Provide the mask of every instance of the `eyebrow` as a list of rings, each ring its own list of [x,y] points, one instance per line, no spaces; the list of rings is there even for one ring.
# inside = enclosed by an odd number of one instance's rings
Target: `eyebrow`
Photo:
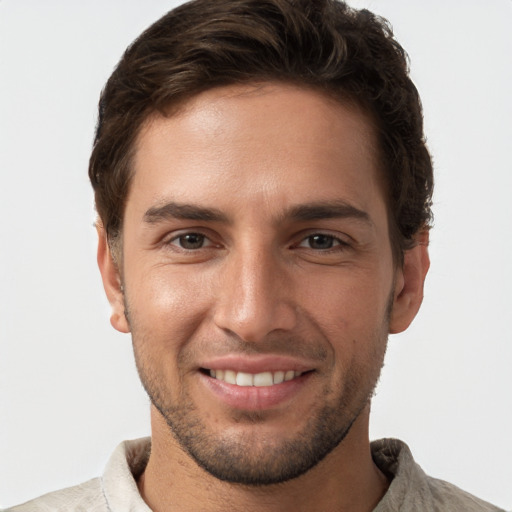
[[[347,202],[340,200],[335,201],[323,201],[293,206],[282,215],[279,220],[281,222],[288,220],[292,220],[296,222],[303,222],[337,218],[350,218],[362,221],[373,227],[373,223],[368,213],[355,207]],[[213,208],[208,208],[190,204],[180,203],[171,201],[164,204],[151,207],[144,214],[144,221],[150,224],[155,224],[159,222],[173,219],[229,223],[228,217],[220,210]]]
[[[333,218],[350,218],[363,221],[369,225],[373,226],[373,222],[368,213],[342,200],[328,201],[316,202],[308,204],[294,206],[285,214],[284,218],[290,218],[296,221],[312,221]]]
[[[173,219],[189,220],[215,222],[228,222],[226,215],[219,210],[214,208],[207,208],[189,204],[183,204],[171,201],[161,205],[152,207],[147,210],[144,215],[144,221],[148,223],[153,224],[163,221]]]

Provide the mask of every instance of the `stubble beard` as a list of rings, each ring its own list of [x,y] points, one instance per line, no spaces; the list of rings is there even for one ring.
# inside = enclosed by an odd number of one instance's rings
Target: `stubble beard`
[[[161,414],[181,448],[202,468],[219,480],[250,486],[260,486],[278,484],[298,477],[313,468],[340,444],[349,432],[353,424],[370,401],[379,378],[386,347],[387,335],[379,334],[379,340],[374,340],[373,347],[381,347],[376,351],[371,373],[360,368],[348,368],[343,385],[334,393],[335,397],[311,411],[309,418],[303,428],[292,437],[281,439],[257,434],[259,424],[265,423],[265,413],[234,413],[233,422],[240,422],[245,425],[253,423],[255,435],[251,429],[244,428],[245,433],[235,436],[214,432],[203,419],[186,390],[182,389],[179,399],[171,403],[165,385],[154,373],[139,350],[140,344],[135,339],[136,335],[132,331],[136,363],[141,381],[153,405]],[[333,396],[333,390],[325,388],[322,396]],[[143,344],[151,342],[146,339]]]
[[[304,428],[292,438],[281,439],[277,444],[273,438],[246,433],[235,438],[221,435],[210,431],[205,423],[200,420],[193,404],[189,401],[180,406],[165,406],[156,392],[151,389],[146,378],[145,388],[153,404],[164,418],[174,437],[186,453],[202,468],[219,480],[249,486],[262,486],[282,483],[298,477],[313,468],[343,441],[353,424],[370,401],[373,390],[364,396],[352,410],[348,410],[343,406],[324,406],[313,413]],[[256,431],[260,422],[264,422],[264,416],[256,413],[243,413],[232,419],[238,422],[253,423]]]
[[[320,462],[342,442],[361,413],[370,403],[379,380],[387,347],[389,326],[393,304],[393,288],[388,297],[386,312],[380,328],[375,329],[371,341],[364,344],[372,349],[371,368],[349,366],[346,370],[344,381],[335,392],[336,398],[312,411],[304,428],[292,438],[281,440],[276,444],[274,437],[264,437],[256,440],[252,434],[239,435],[235,438],[221,435],[209,429],[185,389],[181,389],[179,400],[170,404],[170,393],[166,393],[166,383],[161,381],[153,370],[153,366],[145,363],[143,346],[152,345],[147,333],[137,333],[125,293],[124,298],[126,319],[130,325],[136,365],[141,382],[153,405],[163,417],[174,437],[184,451],[201,467],[218,480],[250,486],[261,486],[279,484],[298,477],[310,470]],[[265,413],[234,413],[233,422],[252,422],[256,426],[265,420]],[[327,386],[321,396],[329,397],[334,391]]]

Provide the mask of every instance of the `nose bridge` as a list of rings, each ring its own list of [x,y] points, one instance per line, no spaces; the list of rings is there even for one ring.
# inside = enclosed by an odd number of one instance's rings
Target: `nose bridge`
[[[216,324],[221,328],[232,332],[242,339],[249,342],[256,342],[262,339],[268,334],[277,330],[289,330],[293,328],[296,321],[290,289],[283,274],[283,264],[277,254],[269,245],[261,241],[248,241],[232,251],[225,263],[216,306],[215,317]]]

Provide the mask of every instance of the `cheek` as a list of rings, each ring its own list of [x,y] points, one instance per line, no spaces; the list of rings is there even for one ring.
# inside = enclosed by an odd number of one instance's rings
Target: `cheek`
[[[180,383],[190,369],[187,358],[191,344],[190,340],[194,338],[204,321],[208,306],[210,294],[205,292],[202,280],[188,269],[179,272],[163,266],[145,272],[126,274],[131,277],[125,284],[128,312],[136,363],[143,382],[153,390],[164,389],[167,396],[174,396],[174,391],[180,389]]]
[[[307,280],[302,280],[301,301],[306,310],[310,311],[317,321],[326,327],[330,325],[347,328],[356,328],[381,322],[386,313],[389,294],[391,289],[391,280],[388,275],[384,278],[364,269],[348,269],[324,275],[310,275]]]
[[[183,268],[173,268],[164,265],[137,273],[136,268],[125,274],[131,277],[125,284],[131,327],[134,332],[142,331],[156,341],[158,340],[176,345],[185,343],[192,335],[204,317],[211,301],[211,288],[200,273],[192,271],[183,264]]]
[[[303,308],[304,315],[310,317],[331,347],[333,355],[333,364],[344,367],[365,365],[381,353],[386,344],[388,328],[388,303],[391,286],[367,275],[365,277],[352,275],[324,282],[317,279],[309,294],[304,294]]]

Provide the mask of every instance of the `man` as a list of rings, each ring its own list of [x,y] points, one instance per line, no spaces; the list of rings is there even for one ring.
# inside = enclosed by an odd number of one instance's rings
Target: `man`
[[[429,263],[427,250],[432,188],[432,164],[424,140],[418,93],[408,77],[404,53],[384,23],[366,11],[356,12],[337,1],[200,1],[181,6],[154,24],[127,51],[101,95],[99,126],[89,169],[98,211],[98,262],[112,310],[112,325],[121,332],[131,332],[138,371],[152,403],[152,439],[122,444],[113,455],[102,478],[42,497],[12,510],[255,510],[499,510],[444,482],[429,478],[416,466],[406,445],[392,439],[368,443],[370,400],[382,366],[388,334],[406,330],[419,309]]]

